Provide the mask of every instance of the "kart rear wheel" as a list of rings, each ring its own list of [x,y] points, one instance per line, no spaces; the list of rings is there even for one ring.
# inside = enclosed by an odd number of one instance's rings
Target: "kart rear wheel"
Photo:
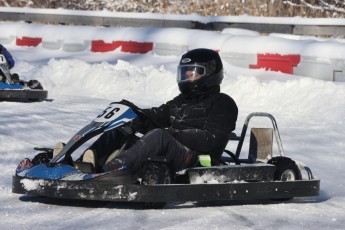
[[[296,164],[292,159],[285,157],[275,157],[268,161],[268,164],[272,164],[276,166],[276,170],[274,176],[274,180],[279,181],[290,181],[301,180],[302,178],[301,172]]]
[[[142,184],[146,185],[159,184],[171,184],[172,178],[171,173],[169,168],[166,164],[158,163],[149,163],[144,170],[142,181]],[[148,209],[158,209],[163,208],[166,204],[166,202],[144,202],[144,207]]]
[[[300,180],[302,179],[302,175],[296,163],[292,159],[285,157],[274,157],[268,161],[268,164],[272,164],[276,166],[276,170],[274,176],[274,180],[277,181],[293,181]],[[289,198],[283,198],[273,199],[271,200],[282,201],[286,201],[292,199],[293,197]]]

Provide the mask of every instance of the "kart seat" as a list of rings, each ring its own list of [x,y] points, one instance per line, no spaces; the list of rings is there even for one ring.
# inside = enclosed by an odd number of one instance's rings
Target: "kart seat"
[[[248,158],[249,162],[266,162],[270,159],[272,158],[273,144],[273,128],[252,128],[251,130],[249,146],[249,151]]]
[[[265,162],[272,158],[273,148],[273,128],[251,128],[249,147],[248,158],[244,158],[238,159],[239,163],[244,163]],[[231,133],[229,140],[232,141],[238,141],[239,143],[238,145],[242,145],[244,136],[242,140],[241,137],[233,133]],[[235,162],[232,157],[223,157],[225,162]],[[224,150],[230,155],[237,155],[228,150]],[[242,148],[237,147],[237,152]]]

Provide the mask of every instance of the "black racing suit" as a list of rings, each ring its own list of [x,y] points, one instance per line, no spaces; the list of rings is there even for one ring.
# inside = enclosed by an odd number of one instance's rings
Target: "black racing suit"
[[[164,156],[168,161],[172,163],[173,169],[177,171],[194,165],[197,161],[197,154],[210,154],[213,163],[218,162],[228,141],[229,135],[235,128],[238,112],[237,106],[233,99],[229,96],[219,92],[219,86],[214,88],[198,98],[187,98],[181,94],[161,106],[143,110],[147,116],[161,127],[150,130],[130,147],[121,153],[117,158],[129,166],[130,172],[135,173],[146,163],[148,158],[158,156]],[[90,148],[97,152],[100,165],[104,164],[106,158],[114,149],[119,148],[119,144],[114,139],[121,140],[122,138],[118,131],[115,130],[104,133]],[[104,170],[112,170],[112,163],[111,161],[105,165]],[[146,128],[152,127],[152,122],[146,120],[145,124]]]

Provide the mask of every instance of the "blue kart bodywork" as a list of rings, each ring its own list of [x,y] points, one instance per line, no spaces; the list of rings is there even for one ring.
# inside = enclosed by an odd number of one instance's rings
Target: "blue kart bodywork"
[[[27,169],[21,170],[17,170],[16,173],[19,176],[30,178],[38,178],[45,179],[60,180],[72,175],[75,175],[79,174],[80,175],[80,179],[83,180],[92,178],[91,174],[84,174],[75,168],[69,165],[63,164],[58,165],[54,165],[54,167],[52,167],[47,164],[40,164]]]
[[[10,84],[2,82],[0,82],[0,89],[21,89],[25,88],[21,85],[17,83],[15,84]]]

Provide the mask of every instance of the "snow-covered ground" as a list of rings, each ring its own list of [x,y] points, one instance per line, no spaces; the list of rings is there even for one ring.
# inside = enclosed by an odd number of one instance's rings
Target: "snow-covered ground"
[[[262,201],[182,203],[171,203],[161,210],[144,210],[135,204],[50,200],[19,195],[11,193],[11,178],[19,161],[25,157],[32,158],[35,154],[34,147],[53,147],[56,142],[61,141],[67,142],[70,137],[102,111],[111,102],[127,99],[142,107],[156,106],[169,100],[179,93],[176,83],[176,67],[180,57],[176,56],[160,56],[149,54],[127,54],[116,51],[105,53],[94,53],[87,51],[76,53],[69,53],[61,51],[49,51],[40,47],[34,48],[18,47],[13,44],[6,45],[16,59],[16,65],[12,72],[17,72],[23,79],[38,79],[48,91],[52,102],[28,103],[0,102],[0,217],[1,229],[180,229],[343,229],[345,224],[345,183],[343,177],[345,161],[344,123],[345,111],[345,83],[321,81],[309,78],[259,70],[250,70],[237,67],[224,63],[226,74],[222,86],[222,91],[232,96],[238,104],[239,116],[236,132],[240,132],[245,118],[250,112],[259,111],[269,112],[274,115],[278,123],[286,155],[294,159],[304,162],[312,169],[314,176],[321,180],[321,194],[317,197],[300,198],[281,203],[270,201]],[[186,36],[186,40],[193,40],[193,33],[179,34],[174,35],[180,38]],[[253,124],[266,125],[267,121],[259,119]]]

